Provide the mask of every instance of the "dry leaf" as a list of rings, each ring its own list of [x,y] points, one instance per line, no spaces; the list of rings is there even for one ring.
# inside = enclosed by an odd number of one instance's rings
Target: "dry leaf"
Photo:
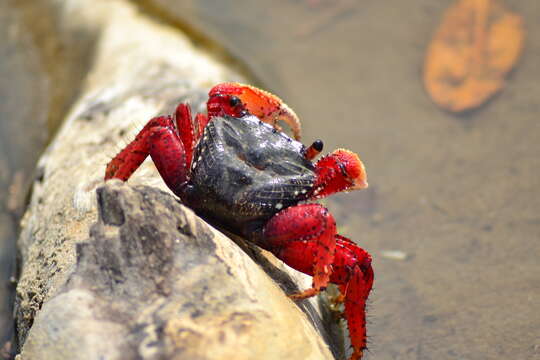
[[[524,40],[524,31],[522,18],[506,9],[495,0],[459,0],[447,10],[439,27],[427,51],[424,70],[424,84],[433,101],[446,110],[459,112],[475,108],[483,103],[504,86],[504,76],[510,71],[520,56]]]

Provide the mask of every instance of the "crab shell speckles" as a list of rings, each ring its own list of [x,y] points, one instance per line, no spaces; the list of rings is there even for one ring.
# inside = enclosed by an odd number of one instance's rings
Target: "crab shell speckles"
[[[189,205],[199,212],[240,229],[246,222],[267,220],[275,213],[300,201],[306,200],[315,180],[314,165],[302,155],[306,149],[303,145],[254,116],[239,118],[225,116],[215,118],[207,125],[195,151],[191,169],[191,181],[195,193],[191,197],[205,200]]]

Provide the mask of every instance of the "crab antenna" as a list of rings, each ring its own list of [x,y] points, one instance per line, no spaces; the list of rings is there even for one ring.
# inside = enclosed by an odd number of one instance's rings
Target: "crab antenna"
[[[304,155],[307,160],[311,160],[318,156],[323,149],[324,144],[322,140],[318,139],[317,139],[305,150],[305,154]]]

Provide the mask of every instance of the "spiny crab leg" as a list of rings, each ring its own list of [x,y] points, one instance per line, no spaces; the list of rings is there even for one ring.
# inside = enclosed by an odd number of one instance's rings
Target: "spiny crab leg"
[[[171,116],[162,116],[151,119],[139,133],[134,140],[119,153],[107,164],[105,179],[117,178],[125,182],[150,154],[160,174],[168,186],[175,194],[179,195],[181,186],[188,180],[188,171],[186,159],[186,151],[173,120]],[[184,115],[189,115],[189,109]],[[191,139],[190,135],[185,139]],[[186,141],[187,144],[191,143]]]
[[[331,282],[338,285],[341,293],[341,298],[345,306],[345,316],[351,337],[351,344],[355,350],[349,360],[356,360],[360,359],[367,344],[366,339],[366,332],[365,305],[373,284],[373,271],[371,265],[371,256],[347,238],[336,233],[336,225],[333,216],[321,204],[302,204],[284,209],[272,217],[265,226],[262,235],[260,245],[271,252],[287,264],[297,270],[313,276],[313,287],[289,296],[295,300],[300,300],[316,295],[325,288]]]
[[[188,170],[191,166],[192,156],[195,145],[198,139],[198,135],[200,132],[198,128],[198,124],[193,124],[192,119],[191,111],[189,105],[183,104],[179,104],[176,109],[174,117],[176,124],[176,131],[179,135],[185,150],[185,166]],[[196,129],[197,127],[197,134],[195,134]]]
[[[336,243],[334,237],[336,233],[336,224],[332,215],[321,204],[303,204],[287,208],[273,216],[264,227],[263,234],[264,240],[260,245],[275,254],[278,258],[302,272],[313,275],[313,283],[311,288],[290,296],[295,300],[301,300],[316,295],[326,288],[330,280],[331,266],[334,256]]]
[[[333,270],[331,282],[338,284],[340,291],[343,296],[345,308],[345,317],[349,330],[351,341],[354,351],[349,360],[356,360],[361,358],[367,346],[366,319],[365,315],[366,301],[371,291],[374,279],[374,273],[371,264],[371,256],[349,239],[336,233],[336,253],[333,265]]]
[[[281,120],[285,122],[291,129],[296,140],[299,140],[301,136],[301,125],[298,117],[293,110],[286,105],[280,98],[268,92],[249,85],[237,83],[223,83],[212,88],[209,94],[210,97],[221,94],[236,95],[242,102],[248,111],[262,120],[270,124],[279,131],[281,130],[277,123]]]
[[[151,119],[137,135],[134,140],[118,153],[107,165],[105,179],[117,178],[123,181],[127,181],[133,173],[150,154],[165,182],[177,194],[180,187],[189,177],[189,170],[191,165],[194,148],[208,120],[207,115],[199,114],[193,120],[189,104],[179,104],[173,118],[169,116],[162,116]]]

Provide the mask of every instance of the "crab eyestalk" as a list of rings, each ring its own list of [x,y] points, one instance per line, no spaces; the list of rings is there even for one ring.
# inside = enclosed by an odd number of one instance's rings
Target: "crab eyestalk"
[[[312,197],[317,198],[322,198],[337,192],[363,189],[368,187],[366,170],[362,162],[359,158],[357,154],[345,149],[338,149],[333,152],[321,158],[315,165],[316,179],[312,193]]]
[[[218,96],[235,96],[241,100],[243,107],[253,115],[257,116],[261,120],[270,124],[281,132],[281,128],[277,124],[280,120],[285,122],[291,129],[296,140],[300,139],[301,126],[298,117],[293,110],[286,105],[280,98],[268,92],[249,85],[234,83],[223,83],[213,87],[209,93],[210,98]]]
[[[207,107],[208,117],[212,118],[216,116],[221,116],[228,115],[236,118],[240,118],[248,114],[248,111],[238,96],[234,95],[226,94],[213,94],[207,102]]]
[[[318,139],[319,140],[314,141],[312,145],[311,145],[305,150],[305,154],[304,155],[307,160],[311,160],[318,156],[323,149],[324,144],[323,144],[322,140]]]

